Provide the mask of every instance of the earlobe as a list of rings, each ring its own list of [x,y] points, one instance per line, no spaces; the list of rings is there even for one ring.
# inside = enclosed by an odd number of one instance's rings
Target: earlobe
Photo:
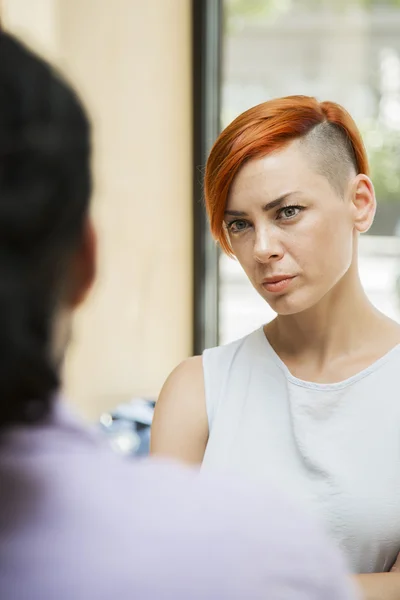
[[[354,223],[355,229],[360,233],[366,233],[370,228],[373,222],[376,210],[376,202],[374,188],[372,182],[368,176],[360,173],[353,182],[352,200],[353,204]]]

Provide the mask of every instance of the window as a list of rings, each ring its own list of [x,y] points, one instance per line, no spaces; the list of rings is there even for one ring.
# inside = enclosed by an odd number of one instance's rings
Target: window
[[[222,58],[221,123],[223,128],[247,108],[274,97],[295,94],[313,95],[320,99],[337,101],[350,111],[362,132],[369,156],[379,209],[374,224],[368,235],[360,237],[360,271],[363,284],[370,299],[381,311],[400,322],[400,23],[400,0],[223,0],[224,24]],[[273,317],[273,312],[251,286],[237,262],[221,254],[219,260],[219,342],[225,343],[244,335]]]

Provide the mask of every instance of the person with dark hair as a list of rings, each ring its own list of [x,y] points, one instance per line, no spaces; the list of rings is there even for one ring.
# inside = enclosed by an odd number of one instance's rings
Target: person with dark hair
[[[162,461],[127,462],[114,455],[103,440],[69,414],[61,399],[61,368],[68,343],[72,311],[83,301],[95,277],[96,243],[88,211],[91,188],[89,123],[81,103],[69,85],[49,65],[8,34],[1,33],[0,42],[0,593],[3,600],[108,600],[112,598],[222,600],[249,599],[350,600],[356,593],[339,557],[312,523],[274,489],[255,489],[233,480],[217,480]]]

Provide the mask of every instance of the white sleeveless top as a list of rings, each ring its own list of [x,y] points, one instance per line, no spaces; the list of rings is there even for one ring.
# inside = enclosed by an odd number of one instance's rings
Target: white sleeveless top
[[[210,434],[202,468],[230,471],[275,481],[322,519],[330,534],[343,550],[353,573],[383,572],[390,569],[400,549],[400,344],[366,369],[342,382],[331,384],[305,382],[291,375],[286,366],[274,351],[261,328],[234,343],[204,351],[203,358],[206,398]]]

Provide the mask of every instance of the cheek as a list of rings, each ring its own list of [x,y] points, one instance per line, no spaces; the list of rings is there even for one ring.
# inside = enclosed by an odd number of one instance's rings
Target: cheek
[[[330,254],[335,253],[336,257],[349,258],[352,254],[353,240],[353,226],[350,220],[342,212],[337,215],[333,215],[327,224],[323,233],[325,241],[323,243],[324,250]]]
[[[345,273],[349,267],[351,263],[353,255],[353,238],[351,225],[341,216],[337,215],[315,227],[312,234],[312,244],[310,244],[309,249],[312,247],[312,252],[304,250],[304,256],[313,272],[322,279],[335,279]]]
[[[235,256],[237,260],[240,264],[246,273],[249,274],[254,267],[253,245],[250,239],[237,240],[233,239],[231,242],[231,246],[233,250]]]
[[[326,273],[347,268],[352,257],[353,243],[352,226],[348,219],[344,217],[343,213],[338,214],[334,212],[327,218],[321,219],[317,218],[309,219],[305,227],[294,230],[288,241],[287,249],[294,260],[305,272],[322,275]]]

